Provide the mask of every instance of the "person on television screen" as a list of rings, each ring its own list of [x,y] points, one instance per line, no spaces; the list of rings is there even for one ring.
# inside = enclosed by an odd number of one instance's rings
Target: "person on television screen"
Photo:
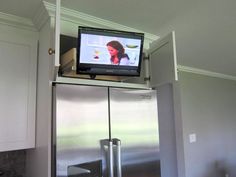
[[[111,57],[110,60],[112,64],[117,65],[129,65],[129,57],[125,52],[125,50],[121,43],[118,41],[111,41],[107,43],[107,47],[108,51],[109,52]]]

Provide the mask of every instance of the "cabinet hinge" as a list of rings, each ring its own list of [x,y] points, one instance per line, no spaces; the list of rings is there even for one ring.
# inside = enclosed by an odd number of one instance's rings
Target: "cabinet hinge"
[[[151,77],[149,76],[150,77],[146,77],[145,76],[144,81],[150,81]]]
[[[149,54],[148,56],[144,56],[143,59],[144,60],[150,60]]]

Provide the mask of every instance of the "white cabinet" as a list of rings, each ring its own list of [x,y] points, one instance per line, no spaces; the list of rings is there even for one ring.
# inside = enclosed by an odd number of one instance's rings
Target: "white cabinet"
[[[35,146],[35,117],[36,95],[36,85],[37,63],[37,33],[32,31],[24,30],[5,25],[0,25],[0,96],[0,151],[5,151],[21,149],[32,148]]]
[[[155,87],[169,83],[174,83],[172,82],[178,81],[176,52],[175,39],[175,33],[173,30],[172,32],[158,40],[153,42],[150,47],[148,51],[149,56],[150,60],[150,65],[149,69],[150,73],[150,87]]]

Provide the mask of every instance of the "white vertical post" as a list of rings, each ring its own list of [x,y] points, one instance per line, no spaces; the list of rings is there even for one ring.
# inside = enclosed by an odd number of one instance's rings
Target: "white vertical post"
[[[60,54],[60,14],[61,4],[61,0],[56,0],[56,9],[55,24],[55,66],[58,67],[60,66],[59,60]]]
[[[178,77],[177,64],[177,57],[176,48],[176,44],[175,31],[172,31],[172,35],[173,47],[173,51],[174,65],[175,80],[176,81],[178,81]]]
[[[152,77],[150,75],[150,71],[149,67],[150,67],[149,63],[149,59],[148,56],[149,58],[148,54],[144,53],[144,73],[145,71],[144,78],[147,86],[150,87],[150,82],[149,78]]]

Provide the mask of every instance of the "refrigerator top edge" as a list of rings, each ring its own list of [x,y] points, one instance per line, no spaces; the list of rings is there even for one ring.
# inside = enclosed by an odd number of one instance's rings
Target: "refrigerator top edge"
[[[52,85],[59,84],[65,84],[80,85],[97,86],[105,87],[120,88],[140,89],[150,90],[153,89],[144,84],[128,83],[122,82],[110,81],[94,80],[82,79],[74,78],[58,77],[57,80],[52,82]]]

